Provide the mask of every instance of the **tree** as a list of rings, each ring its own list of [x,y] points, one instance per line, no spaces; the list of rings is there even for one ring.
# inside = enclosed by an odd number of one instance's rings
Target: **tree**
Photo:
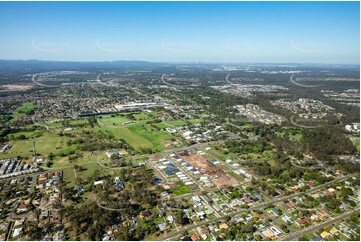
[[[48,159],[51,161],[53,161],[53,159],[55,156],[51,151],[48,156]]]
[[[353,194],[353,190],[351,188],[347,188],[343,186],[342,185],[341,191],[340,189],[341,195],[345,197],[346,196],[352,196]]]

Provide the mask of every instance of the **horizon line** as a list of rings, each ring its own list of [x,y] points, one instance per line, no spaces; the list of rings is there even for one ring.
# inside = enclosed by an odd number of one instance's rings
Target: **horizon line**
[[[127,60],[123,59],[115,60],[56,60],[36,59],[0,59],[0,61],[32,61],[55,62],[70,62],[74,63],[78,62],[83,63],[95,63],[99,62],[103,63],[110,62],[146,62],[150,63],[171,64],[308,64],[331,65],[359,65],[360,67],[360,62],[356,63],[348,62],[350,63],[324,62],[269,62],[261,62],[253,61],[247,62],[225,61],[203,61],[199,60],[189,61],[167,61],[145,60],[139,60],[135,59]]]

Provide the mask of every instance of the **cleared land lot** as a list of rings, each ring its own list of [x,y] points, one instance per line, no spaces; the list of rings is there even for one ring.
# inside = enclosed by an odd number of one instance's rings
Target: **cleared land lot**
[[[239,183],[236,179],[231,176],[227,174],[221,169],[215,165],[209,162],[202,156],[193,153],[181,152],[176,153],[184,160],[192,166],[198,169],[202,175],[206,175],[212,177],[214,177],[210,180],[219,188],[231,186],[239,184]]]

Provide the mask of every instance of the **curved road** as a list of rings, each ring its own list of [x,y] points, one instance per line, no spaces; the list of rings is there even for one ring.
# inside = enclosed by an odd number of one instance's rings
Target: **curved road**
[[[290,78],[291,83],[292,83],[298,86],[309,88],[314,87],[318,87],[323,86],[322,84],[316,85],[309,85],[301,84],[297,82],[294,80],[293,79],[293,78],[295,74],[293,74]]]
[[[294,115],[290,118],[290,122],[294,125],[298,127],[305,128],[316,128],[323,127],[323,125],[313,126],[309,126],[297,124],[297,123],[293,121],[293,117],[296,115]]]
[[[50,85],[41,83],[36,81],[35,78],[38,74],[34,74],[32,78],[32,80],[36,85],[46,87],[59,87],[62,85]]]
[[[291,164],[296,167],[302,169],[311,170],[326,169],[328,168],[326,168],[321,166],[317,167],[306,167],[300,166],[294,163],[292,159],[291,161]]]
[[[230,81],[229,80],[229,76],[232,74],[228,74],[226,77],[226,82],[231,85],[233,85],[231,86],[237,85],[235,84]]]
[[[161,81],[166,85],[173,87],[179,87],[177,88],[188,87],[185,85],[178,85],[169,83],[165,80],[163,79],[168,75],[164,74],[161,76]]]

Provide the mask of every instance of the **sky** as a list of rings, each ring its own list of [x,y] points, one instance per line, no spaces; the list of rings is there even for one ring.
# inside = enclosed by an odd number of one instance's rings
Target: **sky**
[[[270,63],[360,63],[360,2],[0,2],[0,59],[38,59],[43,60],[86,61],[137,60],[170,62],[188,62],[249,63],[253,62]]]

